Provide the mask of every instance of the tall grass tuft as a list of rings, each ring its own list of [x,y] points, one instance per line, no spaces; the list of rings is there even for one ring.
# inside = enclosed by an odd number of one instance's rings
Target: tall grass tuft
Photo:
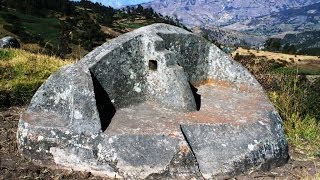
[[[282,80],[278,90],[269,92],[269,96],[271,100],[274,104],[280,113],[284,121],[285,130],[290,143],[300,150],[311,156],[319,156],[320,150],[320,130],[319,119],[317,119],[317,115],[310,110],[312,104],[309,103],[310,96],[314,96],[312,89],[310,89],[310,85],[301,80],[298,75],[293,76],[284,76],[283,80]]]
[[[40,85],[54,72],[64,65],[71,63],[71,60],[64,60],[57,58],[39,54],[35,54],[27,52],[22,50],[14,49],[0,49],[0,107],[7,107],[17,105],[24,105],[29,102],[31,98]]]

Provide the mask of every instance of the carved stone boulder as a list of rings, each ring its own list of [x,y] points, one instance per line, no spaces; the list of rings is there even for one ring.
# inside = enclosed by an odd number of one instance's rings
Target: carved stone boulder
[[[55,73],[38,89],[26,111],[21,116],[18,132],[18,141],[21,152],[26,156],[43,165],[87,171],[98,175],[112,178],[139,179],[166,178],[170,179],[183,178],[209,179],[221,176],[232,176],[249,170],[266,169],[286,163],[288,156],[288,146],[284,133],[281,119],[260,85],[248,71],[208,41],[183,29],[164,24],[154,24],[120,36],[97,48],[75,64],[66,66]]]

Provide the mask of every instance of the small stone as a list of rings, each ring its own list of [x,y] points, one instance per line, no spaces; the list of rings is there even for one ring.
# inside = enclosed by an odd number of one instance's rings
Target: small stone
[[[18,40],[16,38],[9,36],[7,36],[0,39],[0,48],[20,48],[20,44]]]

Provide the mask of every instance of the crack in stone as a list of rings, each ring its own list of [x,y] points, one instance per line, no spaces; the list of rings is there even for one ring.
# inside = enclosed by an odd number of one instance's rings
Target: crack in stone
[[[202,175],[199,165],[195,152],[194,152],[190,143],[188,140],[188,138],[187,138],[185,133],[184,132],[183,127],[182,129],[182,125],[180,125],[180,129],[184,138],[188,145],[195,159],[198,172]]]

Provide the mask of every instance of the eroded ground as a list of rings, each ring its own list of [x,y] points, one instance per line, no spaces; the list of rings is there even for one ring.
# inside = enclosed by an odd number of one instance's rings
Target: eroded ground
[[[86,172],[80,172],[69,170],[54,170],[36,165],[27,159],[21,157],[18,151],[16,141],[16,134],[20,113],[25,108],[21,107],[13,107],[0,110],[0,179],[31,179],[52,179],[56,180],[69,179],[104,179],[99,177],[94,176],[90,173]],[[230,179],[315,179],[320,178],[319,174],[320,172],[320,159],[309,159],[303,152],[298,152],[292,147],[290,147],[290,154],[291,158],[285,166],[274,168],[267,172],[250,172]]]

